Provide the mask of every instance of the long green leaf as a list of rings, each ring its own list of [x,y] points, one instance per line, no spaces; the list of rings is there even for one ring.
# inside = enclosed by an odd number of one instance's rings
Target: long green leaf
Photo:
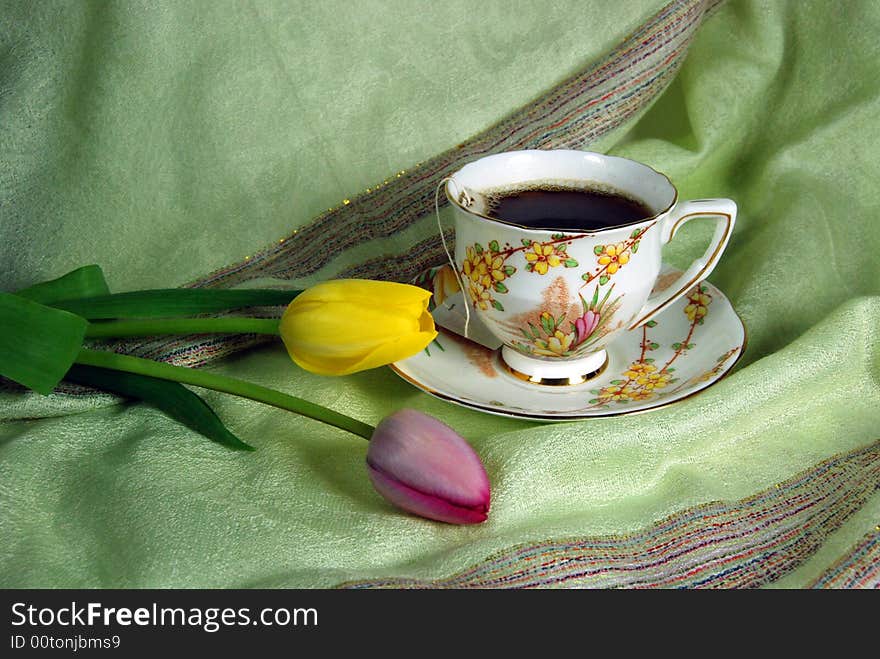
[[[256,306],[275,306],[286,305],[298,295],[300,291],[286,291],[266,289],[242,290],[216,289],[156,289],[68,300],[52,305],[91,320],[121,318],[153,318],[182,316],[223,311],[231,309]]]
[[[0,293],[0,374],[44,395],[49,393],[64,376],[78,355],[89,323],[81,317],[8,293]]]
[[[156,407],[175,420],[220,444],[238,450],[255,450],[252,446],[244,442],[226,428],[221,420],[202,398],[179,383],[104,368],[75,364],[64,378],[70,381],[108,391],[129,398],[142,400]]]
[[[20,297],[26,298],[39,303],[49,305],[59,301],[87,297],[108,295],[110,292],[102,271],[98,265],[88,265],[72,271],[56,279],[39,283],[14,293]]]

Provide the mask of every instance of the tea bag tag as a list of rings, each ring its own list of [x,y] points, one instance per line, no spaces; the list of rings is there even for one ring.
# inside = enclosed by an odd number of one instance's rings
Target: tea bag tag
[[[473,203],[474,199],[467,189],[457,183],[453,177],[444,177],[439,183],[435,191],[435,213],[442,244],[449,263],[453,271],[464,301],[465,319],[463,335],[465,338],[469,338],[468,334],[470,322],[470,306],[467,301],[465,292],[466,290],[453,257],[447,244],[441,221],[439,209],[439,196],[441,188],[448,183],[454,188],[453,193],[456,197],[459,203],[466,207],[470,207]]]

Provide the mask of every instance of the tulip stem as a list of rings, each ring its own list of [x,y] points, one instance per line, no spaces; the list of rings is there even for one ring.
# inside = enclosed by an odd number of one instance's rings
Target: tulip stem
[[[178,366],[111,352],[81,349],[76,359],[77,363],[153,377],[237,395],[272,406],[291,411],[342,429],[369,440],[375,428],[365,423],[316,404],[269,388],[204,370]]]
[[[244,317],[230,317],[226,318],[197,318],[126,320],[91,322],[87,328],[86,337],[95,338],[147,336],[169,334],[235,334],[244,333],[278,335],[279,320]]]

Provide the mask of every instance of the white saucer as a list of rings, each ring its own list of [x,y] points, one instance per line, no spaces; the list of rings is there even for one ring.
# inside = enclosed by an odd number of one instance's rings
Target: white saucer
[[[548,421],[559,421],[626,414],[654,409],[688,397],[714,384],[731,370],[745,348],[745,327],[729,301],[719,289],[704,281],[666,309],[648,324],[623,335],[607,348],[608,362],[599,375],[583,384],[562,386],[546,386],[522,381],[509,372],[500,358],[500,353],[440,327],[438,337],[425,351],[391,366],[404,379],[420,389],[441,399],[492,414]],[[658,289],[681,272],[665,267],[658,281]],[[438,269],[434,267],[416,280],[428,288]]]

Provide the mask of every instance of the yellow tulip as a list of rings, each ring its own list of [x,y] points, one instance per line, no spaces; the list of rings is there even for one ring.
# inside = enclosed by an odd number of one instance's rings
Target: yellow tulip
[[[326,281],[305,291],[293,300],[282,316],[279,331],[289,355],[296,364],[311,372],[323,375],[344,375],[381,366],[406,358],[424,349],[437,335],[433,320],[427,308],[431,293],[418,287],[399,283],[352,279]]]

